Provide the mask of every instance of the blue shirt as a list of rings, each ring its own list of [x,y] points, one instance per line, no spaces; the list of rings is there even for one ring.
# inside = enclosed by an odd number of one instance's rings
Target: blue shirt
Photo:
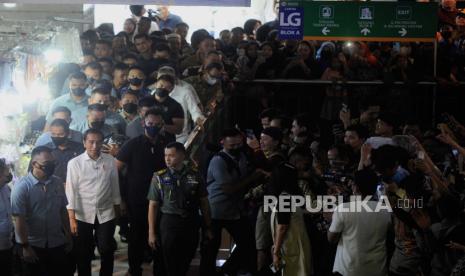
[[[86,95],[78,102],[77,102],[71,97],[70,93],[69,93],[59,97],[54,100],[46,116],[46,120],[49,124],[52,120],[52,113],[55,108],[61,106],[67,107],[71,112],[71,117],[74,122],[75,115],[74,113],[78,110],[84,107],[87,108],[88,104],[88,98],[90,98]]]
[[[12,248],[13,226],[11,214],[10,190],[9,185],[4,185],[4,186],[0,188],[0,250],[6,250]]]
[[[65,243],[65,238],[62,221],[62,215],[66,210],[67,200],[62,180],[55,176],[44,182],[41,182],[30,173],[22,178],[14,185],[11,197],[12,213],[15,216],[24,216],[27,225],[28,241],[32,246],[43,248],[53,248],[61,246]]]
[[[127,124],[126,131],[125,135],[131,139],[139,136],[144,134],[144,127],[142,126],[143,122],[141,117],[139,116],[134,119],[134,120]]]
[[[142,87],[138,92],[137,94],[139,98],[142,98],[147,96],[151,96],[152,91],[149,89],[145,87]],[[130,86],[127,86],[120,89],[121,97],[126,93],[127,93],[130,88],[128,87]]]
[[[167,18],[166,20],[159,20],[158,23],[160,30],[167,29],[174,30],[177,24],[181,23],[183,22],[180,16],[173,14],[170,13]]]
[[[213,219],[235,220],[240,218],[240,213],[242,201],[242,197],[239,193],[231,195],[228,195],[223,192],[223,186],[226,184],[233,185],[248,175],[248,166],[246,156],[242,154],[239,160],[235,161],[240,171],[240,175],[236,169],[229,170],[226,161],[218,155],[214,156],[210,161],[207,174],[207,183],[208,197],[211,209],[211,215]],[[235,158],[229,155],[233,159]]]
[[[42,146],[50,144],[50,146],[53,150],[56,147],[53,143],[50,132],[45,132],[40,135],[36,141],[35,146],[35,147]],[[82,144],[83,142],[83,137],[81,133],[77,131],[70,129],[70,133],[68,137],[71,141]]]
[[[124,135],[125,134],[126,126],[126,122],[123,117],[119,114],[108,110],[104,113],[106,114],[105,123],[111,127],[120,134]],[[73,122],[71,122],[70,128],[75,129],[76,129],[87,123],[87,120],[88,108],[82,108],[76,112],[75,119]]]
[[[115,133],[115,131],[112,127],[105,123],[102,129],[99,130],[103,132],[104,138],[110,137],[111,135]],[[74,129],[82,134],[83,134],[89,129],[88,120],[84,121],[78,125],[76,125]]]

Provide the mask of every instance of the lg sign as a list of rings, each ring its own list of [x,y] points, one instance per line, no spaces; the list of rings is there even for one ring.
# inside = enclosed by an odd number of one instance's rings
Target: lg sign
[[[286,12],[280,12],[280,26],[285,27],[290,27],[288,26],[296,27],[300,27],[302,22],[301,15],[301,13],[299,12],[288,13],[286,17]]]
[[[303,38],[303,17],[304,11],[302,7],[291,7],[281,6],[279,14],[279,24],[280,28],[279,31],[279,35],[281,39],[294,39],[299,40]]]

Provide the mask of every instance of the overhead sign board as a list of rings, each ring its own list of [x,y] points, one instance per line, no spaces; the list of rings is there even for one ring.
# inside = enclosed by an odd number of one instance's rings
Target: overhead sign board
[[[134,4],[155,5],[187,6],[205,6],[240,7],[251,7],[251,0],[125,0],[74,0],[70,1],[56,0],[6,0],[4,1],[0,1],[0,3],[16,3],[39,4],[113,4],[130,5]]]
[[[362,2],[316,1],[286,1],[281,3],[279,16],[280,24],[279,34],[282,39],[334,40],[371,41],[411,41],[430,42],[434,40],[437,27],[437,3],[393,2]],[[303,34],[296,32],[303,29]],[[291,16],[293,9],[296,15]]]

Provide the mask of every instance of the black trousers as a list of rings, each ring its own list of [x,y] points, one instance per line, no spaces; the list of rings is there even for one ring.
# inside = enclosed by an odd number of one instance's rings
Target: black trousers
[[[234,240],[237,246],[223,267],[227,272],[234,273],[240,268],[245,269],[252,273],[254,273],[256,269],[256,253],[254,235],[246,218],[242,218],[238,220],[221,220],[213,219],[212,224],[213,240],[209,242],[202,242],[200,270],[200,275],[215,275],[216,265],[216,259],[221,242],[221,234],[223,228],[227,230]]]
[[[145,252],[147,251],[152,253],[153,261],[153,276],[164,276],[165,274],[161,250],[156,250],[152,252],[148,244],[148,201],[141,204],[128,203],[129,232],[128,239],[128,255],[129,273],[133,276],[141,276],[143,271],[141,267],[145,258]],[[157,226],[159,229],[160,225],[158,222]],[[158,216],[158,221],[161,219]]]
[[[32,247],[38,258],[38,261],[34,263],[25,262],[23,259],[22,263],[23,271],[22,276],[61,276],[65,274],[66,268],[66,263],[64,245],[59,247],[51,248],[44,248]],[[22,248],[18,248],[20,251],[22,256]],[[2,269],[2,276],[3,274],[3,267]]]
[[[78,222],[78,232],[76,248],[78,275],[81,276],[91,276],[91,263],[93,255],[94,245],[94,240],[101,257],[101,263],[100,276],[110,276],[113,274],[114,258],[114,253],[116,249],[116,242],[113,237],[115,232],[115,219],[101,224],[96,219],[95,224],[91,224],[79,221]]]
[[[13,249],[9,249],[5,250],[0,250],[0,261],[1,275],[10,276],[12,275],[13,255]]]
[[[167,276],[185,276],[189,269],[192,260],[195,254],[199,240],[200,220],[198,216],[186,218],[183,218],[177,215],[161,214],[160,228],[161,244],[163,259]]]
[[[129,271],[132,276],[142,276],[142,270],[141,266],[144,260],[144,256],[148,246],[148,202],[144,202],[143,204],[133,204],[129,203],[128,206],[129,224],[130,224],[128,236],[128,255]]]

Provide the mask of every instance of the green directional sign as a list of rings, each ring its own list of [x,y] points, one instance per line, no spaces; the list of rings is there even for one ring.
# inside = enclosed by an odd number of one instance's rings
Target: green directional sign
[[[287,38],[293,35],[292,28],[297,31],[301,26],[296,26],[297,22],[303,26],[303,39],[310,40],[341,40],[364,41],[411,41],[430,42],[434,40],[437,27],[437,3],[393,2],[356,2],[322,1],[282,1],[280,8],[280,36]]]

